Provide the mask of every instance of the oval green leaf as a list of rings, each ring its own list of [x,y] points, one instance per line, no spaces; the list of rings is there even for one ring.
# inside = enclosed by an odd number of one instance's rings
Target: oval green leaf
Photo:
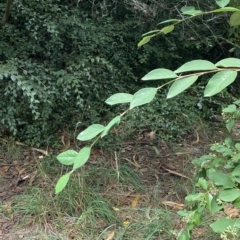
[[[235,112],[237,108],[235,104],[230,104],[232,105],[229,105],[225,108],[222,110],[222,112],[229,113]]]
[[[75,159],[73,167],[73,171],[81,167],[86,163],[90,156],[91,148],[90,146],[85,146],[87,147],[82,148],[77,155]]]
[[[168,26],[167,26],[161,29],[161,32],[165,34],[165,35],[169,33],[174,30],[174,25],[170,25]]]
[[[168,99],[174,97],[182,92],[191,86],[198,78],[198,76],[191,76],[189,77],[188,77],[181,79],[175,81],[171,86],[168,92],[167,97]]]
[[[206,87],[205,86],[204,95],[205,97],[209,97],[214,95],[220,92],[233,82],[235,80],[237,76],[237,71],[227,70],[225,71],[219,72],[214,75],[209,81]]]
[[[235,185],[231,178],[227,175],[221,172],[211,172],[210,174],[209,172],[209,177],[216,186],[223,186],[225,188],[233,188]]]
[[[68,182],[70,177],[71,172],[68,173],[60,177],[55,187],[55,194],[58,194],[59,193],[64,189]]]
[[[102,132],[105,128],[103,125],[99,124],[94,124],[90,126],[82,132],[77,136],[77,139],[81,141],[87,141],[92,139]]]
[[[211,12],[231,12],[240,11],[239,9],[232,7],[223,7],[225,8],[216,9]]]
[[[57,156],[57,160],[61,163],[65,165],[72,165],[74,162],[75,157],[77,156],[77,152],[73,150],[68,150],[66,151],[61,153]]]
[[[239,152],[240,150],[240,143],[236,143],[235,146],[235,147]],[[239,166],[240,168],[240,165]]]
[[[130,109],[133,109],[135,107],[146,104],[152,101],[156,94],[158,89],[156,88],[145,88],[141,89],[135,93],[130,104]]]
[[[158,29],[156,30],[152,30],[148,32],[143,34],[142,37],[146,36],[147,35],[155,33],[155,34],[160,32],[160,30]]]
[[[163,21],[157,24],[162,24],[172,22],[177,22],[181,20],[178,19],[170,19]]]
[[[192,15],[204,13],[200,10],[196,10],[195,7],[191,6],[185,6],[181,8],[181,10],[183,14]]]
[[[234,58],[228,58],[221,60],[214,65],[217,67],[222,67],[226,68],[233,67],[240,68],[240,59]]]
[[[235,120],[231,118],[231,119],[228,120],[226,124],[226,127],[229,132],[231,132],[235,122]]]
[[[145,36],[138,44],[138,47],[140,47],[145,44],[149,42],[152,36],[153,35],[149,36]]]
[[[117,116],[111,120],[105,128],[101,135],[101,139],[102,138],[108,134],[113,127],[119,124],[121,120],[121,116]]]
[[[110,105],[125,103],[127,103],[131,102],[133,96],[132,94],[124,93],[119,93],[115,94],[108,98],[105,102],[106,103]]]
[[[209,61],[205,60],[195,60],[188,62],[182,65],[182,66],[173,72],[178,73],[193,71],[201,71],[212,70],[217,69],[215,65]]]
[[[238,228],[240,228],[240,218],[238,218],[235,222],[235,226]]]
[[[222,8],[229,4],[230,0],[215,0],[217,5]]]
[[[210,226],[214,232],[219,233],[225,232],[223,231],[228,227],[233,227],[235,222],[234,221],[234,220],[226,218],[221,218],[219,219],[213,223],[211,224],[210,225]]]
[[[151,71],[142,78],[142,80],[146,81],[151,80],[168,79],[177,78],[178,76],[172,71],[167,69],[161,68],[157,69]]]
[[[181,8],[182,13],[187,14],[189,12],[191,12],[195,10],[195,7],[193,6],[185,6]]]
[[[212,214],[216,214],[215,213],[220,211],[224,206],[224,204],[222,203],[220,204],[218,200],[218,196],[216,196],[218,195],[214,196],[211,202],[211,206],[210,210]]]
[[[224,190],[221,192],[220,193],[218,197],[222,200],[226,202],[231,202],[235,200],[239,197],[240,197],[240,190],[238,189],[230,189],[228,190]]]
[[[207,193],[205,197],[206,205],[207,209],[209,209],[211,211],[213,197],[212,196],[210,193]]]
[[[233,171],[231,174],[231,176],[238,177],[240,176],[240,163]],[[235,147],[236,147],[236,146],[235,145]],[[239,147],[240,147],[240,146],[239,145]]]
[[[229,23],[231,27],[235,26],[239,26],[240,24],[240,12],[238,11],[236,12],[234,12],[231,16],[229,22]]]
[[[190,240],[190,237],[187,231],[183,231],[182,233],[181,231],[181,235],[176,239],[179,240]]]
[[[205,196],[205,194],[203,193],[199,193],[195,194],[190,194],[184,198],[189,202],[198,201],[199,201],[203,200]]]

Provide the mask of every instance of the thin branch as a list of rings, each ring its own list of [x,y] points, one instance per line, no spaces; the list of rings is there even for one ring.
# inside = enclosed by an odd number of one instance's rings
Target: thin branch
[[[13,0],[7,0],[5,13],[1,21],[0,22],[0,28],[2,28],[4,26],[8,19],[10,14],[10,9],[12,1]]]

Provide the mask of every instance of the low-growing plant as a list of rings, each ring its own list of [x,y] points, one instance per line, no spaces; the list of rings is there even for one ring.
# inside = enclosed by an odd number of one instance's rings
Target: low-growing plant
[[[200,225],[204,222],[203,217],[209,215],[211,216],[212,222],[210,226],[213,231],[221,234],[221,239],[238,239],[240,232],[239,212],[240,192],[239,188],[240,168],[239,159],[240,161],[240,143],[236,142],[228,136],[223,143],[216,143],[211,146],[210,153],[194,159],[192,162],[196,167],[197,171],[195,177],[197,180],[195,185],[196,189],[195,193],[189,195],[185,198],[190,210],[179,211],[178,213],[182,216],[187,225],[185,230],[179,239],[189,239],[193,228]],[[239,105],[240,101],[239,100],[223,109],[223,116],[226,120],[226,126],[229,132],[232,131],[235,120],[240,119],[240,110]],[[225,217],[217,217],[217,220],[214,220],[214,216],[222,212]]]

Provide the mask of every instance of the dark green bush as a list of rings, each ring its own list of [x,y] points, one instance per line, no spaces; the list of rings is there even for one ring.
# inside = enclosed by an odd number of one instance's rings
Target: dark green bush
[[[142,85],[141,77],[154,68],[162,67],[174,69],[182,63],[192,59],[201,58],[214,43],[214,36],[212,32],[221,33],[224,29],[214,28],[214,23],[212,29],[200,28],[204,24],[208,24],[207,19],[200,19],[195,22],[196,26],[201,29],[196,34],[193,28],[189,28],[187,22],[182,25],[167,38],[161,36],[153,40],[152,43],[138,49],[137,45],[142,33],[154,28],[161,20],[169,18],[169,9],[173,9],[170,15],[177,16],[176,1],[159,3],[155,1],[146,1],[147,6],[142,3],[135,9],[132,1],[112,1],[107,5],[100,1],[94,5],[89,1],[58,1],[48,0],[30,1],[18,0],[13,3],[10,20],[0,31],[0,125],[2,132],[10,131],[20,140],[33,144],[47,144],[55,133],[63,128],[74,129],[77,122],[81,122],[81,127],[109,118],[114,114],[113,109],[105,105],[104,101],[112,94],[118,92],[127,92],[132,93]],[[196,100],[190,96],[170,104],[162,99],[161,92],[153,107],[145,107],[143,112],[134,111],[129,119],[129,129],[135,126],[142,127],[146,125],[155,129],[167,129],[162,133],[173,137],[187,130],[183,125],[186,120],[182,113],[189,114],[188,108],[196,109],[198,116],[198,110],[195,105]],[[198,3],[209,7],[210,1],[206,3]],[[4,10],[5,4],[0,4],[0,9]],[[147,13],[141,6],[147,7]],[[120,112],[119,107],[115,111]]]

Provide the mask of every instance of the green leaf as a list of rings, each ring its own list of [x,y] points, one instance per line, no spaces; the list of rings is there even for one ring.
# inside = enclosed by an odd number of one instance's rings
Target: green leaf
[[[153,146],[152,146],[156,154],[156,155],[160,155],[160,152],[157,147]]]
[[[231,0],[215,0],[217,5],[222,8],[228,5],[230,1]]]
[[[236,110],[237,109],[235,104],[230,104],[232,105],[228,105],[228,107],[224,108],[222,111],[222,112],[229,113],[235,112]]]
[[[222,219],[219,219],[213,223],[211,224],[210,225],[210,226],[214,232],[218,233],[222,233],[226,228],[230,226],[230,227],[234,226],[234,221],[230,219],[224,218],[220,218]]]
[[[240,218],[238,218],[235,222],[235,226],[238,228],[240,228]]]
[[[192,76],[184,78],[183,78],[175,81],[171,86],[168,92],[167,97],[168,99],[174,97],[182,92],[191,86],[198,78],[198,76]]]
[[[103,125],[98,124],[94,124],[90,126],[82,132],[77,136],[77,139],[81,141],[87,141],[92,139],[102,132],[105,128]]]
[[[57,160],[61,163],[65,165],[72,165],[74,162],[75,157],[77,156],[77,152],[73,150],[68,150],[66,151],[61,153],[57,156]]]
[[[231,119],[228,120],[226,124],[226,127],[229,132],[231,132],[235,122],[235,120],[231,118]]]
[[[234,101],[235,104],[240,105],[240,100],[236,100],[238,101]]]
[[[234,58],[228,58],[221,60],[215,64],[215,66],[220,67],[228,68],[230,67],[234,67],[239,68],[240,66],[240,59]]]
[[[150,34],[155,33],[159,33],[161,31],[158,29],[156,30],[152,30],[148,32],[143,34],[142,37],[143,37]]]
[[[213,70],[217,69],[215,65],[209,61],[205,60],[195,60],[188,62],[182,65],[182,66],[173,72],[178,73],[193,71],[200,71]]]
[[[211,150],[214,150],[223,154],[223,156],[231,156],[233,152],[232,151],[232,150],[227,147],[223,145],[213,145],[211,148]]]
[[[161,32],[165,34],[165,35],[169,33],[174,30],[174,25],[170,25],[168,26],[167,26],[161,29]]]
[[[70,177],[71,172],[68,173],[60,177],[55,187],[55,194],[58,194],[59,193],[64,189],[68,182]]]
[[[213,215],[221,210],[224,206],[223,202],[222,204],[220,204],[217,202],[218,196],[214,196],[211,202],[211,208],[210,210],[212,215],[213,213]]]
[[[209,189],[208,188],[208,183],[205,179],[201,177],[201,178],[198,179],[198,182],[199,186],[200,186],[205,190]]]
[[[222,200],[226,202],[231,202],[235,200],[239,197],[240,197],[240,190],[238,189],[230,189],[228,190],[224,190],[221,192],[220,193],[218,197]]]
[[[121,119],[121,116],[117,116],[111,120],[105,128],[101,135],[101,139],[102,138],[107,135],[112,128],[120,123]]]
[[[181,8],[181,10],[183,14],[192,15],[203,13],[201,10],[196,10],[195,7],[191,6],[185,6]]]
[[[191,12],[195,10],[195,7],[193,6],[185,6],[181,8],[182,13],[186,13],[185,14],[188,12]]]
[[[91,148],[90,146],[85,146],[87,147],[82,148],[79,152],[75,159],[73,167],[73,171],[81,167],[86,163],[90,156]]]
[[[230,16],[230,20],[229,23],[231,27],[238,26],[240,25],[240,12],[235,12]]]
[[[240,153],[236,154],[234,154],[232,158],[232,160],[236,162],[236,161],[240,160]]]
[[[196,194],[190,194],[184,198],[189,202],[196,201],[202,201],[204,198],[204,193],[198,193]]]
[[[193,211],[192,211],[181,210],[177,212],[178,215],[182,217],[186,217],[193,214]]]
[[[142,80],[147,81],[147,80],[151,80],[168,79],[177,78],[178,76],[172,71],[167,69],[161,68],[157,69],[151,71],[142,78]]]
[[[236,143],[235,146],[235,147],[239,152],[240,150],[240,143]]]
[[[191,220],[197,225],[199,225],[201,222],[201,216],[199,212],[197,211],[196,210],[192,216]]]
[[[240,198],[239,198],[235,200],[232,204],[236,207],[240,208]]]
[[[221,172],[211,172],[210,174],[209,172],[209,177],[216,186],[223,186],[225,188],[233,188],[235,185],[231,178],[227,175]]]
[[[206,202],[206,206],[208,210],[209,209],[211,212],[212,203],[211,205],[213,198],[213,196],[209,193],[207,193],[205,198]]]
[[[205,89],[204,94],[205,97],[209,97],[214,95],[220,92],[233,82],[236,78],[237,76],[237,72],[235,71],[227,70],[225,71],[219,72],[214,75],[209,81]]]
[[[142,37],[144,38],[138,43],[138,47],[140,47],[145,44],[148,43],[153,35],[149,36]]]
[[[235,176],[240,176],[240,164],[232,171],[231,176],[237,177]]]
[[[115,94],[108,98],[105,102],[106,103],[109,105],[111,105],[123,103],[127,103],[131,102],[133,96],[132,94],[124,93],[118,93],[116,94]]]
[[[232,7],[223,7],[225,8],[216,9],[211,12],[217,12],[215,13],[220,12],[231,12],[240,11],[239,9]]]
[[[135,107],[146,104],[152,101],[156,94],[158,89],[156,88],[145,88],[141,89],[135,93],[130,104],[130,109],[133,109]]]
[[[232,138],[228,137],[227,138],[226,137],[224,141],[227,147],[228,148],[232,148],[233,146],[233,142]]]
[[[11,79],[12,81],[16,81],[16,76],[12,75],[11,74]]]
[[[170,19],[163,21],[157,24],[162,24],[172,22],[177,22],[181,20],[178,19]]]
[[[190,240],[190,238],[187,232],[183,231],[185,232],[180,233],[182,234],[176,239],[179,240]]]

